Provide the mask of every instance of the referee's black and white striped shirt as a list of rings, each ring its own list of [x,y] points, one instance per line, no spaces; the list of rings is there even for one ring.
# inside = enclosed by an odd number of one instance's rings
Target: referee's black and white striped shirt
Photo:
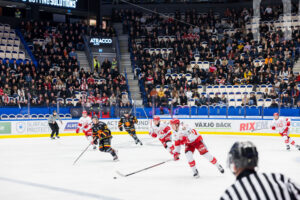
[[[264,173],[257,173],[253,170],[244,170],[237,178],[235,183],[225,190],[224,194],[221,196],[220,200],[300,200],[300,187],[294,183],[288,178],[281,174],[272,173],[268,174]]]

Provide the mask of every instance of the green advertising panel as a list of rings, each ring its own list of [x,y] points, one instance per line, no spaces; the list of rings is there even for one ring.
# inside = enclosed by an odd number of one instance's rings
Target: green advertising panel
[[[0,122],[0,134],[11,134],[11,122]]]

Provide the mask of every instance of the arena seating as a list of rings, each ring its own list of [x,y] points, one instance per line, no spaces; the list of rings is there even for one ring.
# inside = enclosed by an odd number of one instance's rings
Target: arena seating
[[[296,80],[299,80],[297,75],[293,73],[293,68],[299,57],[300,43],[298,43],[300,28],[297,24],[297,15],[292,15],[292,41],[280,41],[275,36],[281,34],[282,20],[273,20],[282,17],[280,7],[273,7],[275,15],[269,16],[262,14],[261,26],[267,31],[262,34],[260,44],[252,40],[252,35],[250,31],[251,25],[251,13],[248,9],[234,10],[228,9],[224,16],[211,12],[207,13],[198,13],[196,10],[164,14],[173,18],[168,18],[153,14],[149,14],[134,10],[122,10],[117,12],[124,23],[123,30],[129,34],[130,38],[132,67],[139,81],[145,105],[151,107],[154,102],[157,107],[168,98],[168,106],[183,106],[188,105],[192,106],[211,105],[215,106],[224,103],[230,106],[261,106],[270,107],[274,106],[291,107],[296,106],[299,99],[299,88],[296,84]],[[222,103],[220,98],[215,98],[216,93],[225,98]],[[205,102],[201,101],[202,94],[205,98]],[[270,39],[274,45],[268,45]],[[188,23],[182,23],[188,19]],[[190,89],[191,93],[187,94]]]
[[[93,71],[84,71],[80,67],[76,52],[84,50],[84,45],[83,36],[87,33],[87,29],[91,30],[91,34],[95,36],[100,36],[111,37],[115,36],[114,30],[110,25],[105,29],[90,27],[83,23],[58,23],[43,21],[22,21],[19,27],[27,44],[31,49],[33,55],[37,61],[38,67],[30,60],[25,58],[25,52],[19,51],[20,39],[16,35],[9,25],[0,25],[0,33],[2,37],[0,48],[0,73],[4,74],[0,82],[0,106],[7,107],[16,107],[25,108],[30,102],[30,107],[56,107],[58,103],[60,107],[66,107],[83,106],[88,107],[101,105],[106,106],[114,105],[125,106],[130,105],[125,76],[119,73],[117,68],[112,69],[112,63],[109,61],[101,64],[102,71],[94,74]],[[24,117],[37,118],[43,118],[42,115],[33,115]],[[18,45],[17,53],[11,53],[14,49],[14,45]],[[118,65],[115,61],[114,65]]]
[[[15,30],[11,29],[10,25],[6,24],[0,24],[0,58],[1,60],[5,60],[8,59],[12,64],[13,60],[19,60],[18,63],[21,60],[25,60],[25,54],[24,52],[20,50],[20,40],[17,35],[16,36]]]

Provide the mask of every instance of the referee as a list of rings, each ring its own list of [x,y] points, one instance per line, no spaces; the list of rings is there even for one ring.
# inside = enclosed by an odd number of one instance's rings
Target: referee
[[[57,137],[55,138],[60,138],[59,135],[59,127],[56,121],[56,120],[60,120],[60,121],[62,125],[62,121],[56,111],[54,110],[52,115],[50,115],[50,117],[48,119],[48,123],[52,131],[50,138],[53,139],[55,139],[54,135]]]
[[[257,173],[254,167],[257,167],[258,159],[258,154],[257,150],[255,146],[252,142],[235,142],[231,149],[229,153],[228,159],[228,163],[229,167],[233,173],[236,177],[235,183],[225,190],[224,194],[221,196],[220,200],[300,200],[300,187],[293,182],[288,178],[282,174],[270,173]]]

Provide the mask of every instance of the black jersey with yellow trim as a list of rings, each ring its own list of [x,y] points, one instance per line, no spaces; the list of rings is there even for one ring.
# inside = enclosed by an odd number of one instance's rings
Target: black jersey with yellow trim
[[[111,132],[108,127],[106,123],[100,121],[96,124],[93,124],[92,130],[93,132],[93,137],[99,137],[97,138],[102,139],[112,137]]]
[[[118,124],[119,128],[123,126],[124,124],[124,128],[127,129],[134,128],[134,124],[137,124],[138,121],[136,117],[132,115],[130,115],[127,117],[126,117],[123,115],[120,119],[119,123]]]

